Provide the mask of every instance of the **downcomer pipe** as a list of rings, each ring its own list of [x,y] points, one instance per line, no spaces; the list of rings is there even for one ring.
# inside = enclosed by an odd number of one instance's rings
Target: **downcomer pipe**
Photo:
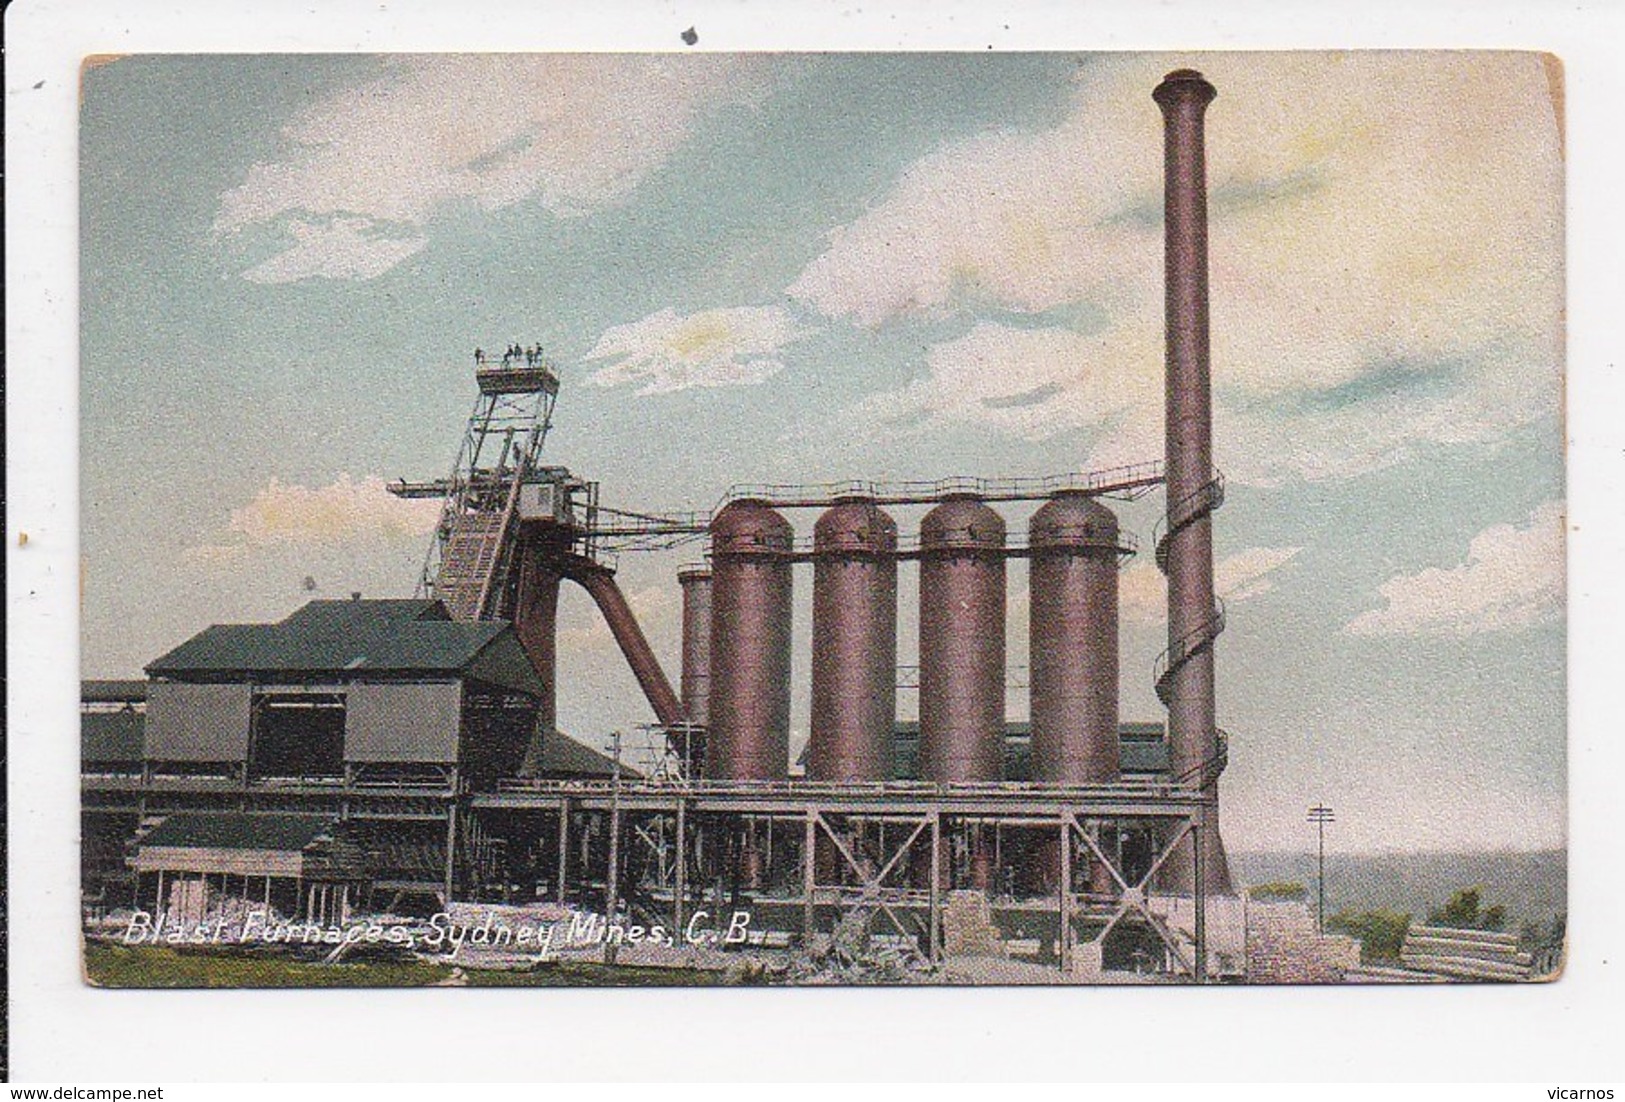
[[[661,725],[681,723],[682,713],[677,697],[609,569],[572,553],[570,534],[561,528],[547,527],[523,533],[518,550],[518,580],[513,619],[515,632],[542,685],[537,724],[544,730],[556,730],[557,690],[557,629],[559,590],[564,578],[576,582],[591,594]]]
[[[681,705],[621,590],[609,570],[597,565],[572,570],[566,575],[587,590],[597,605],[661,725],[674,726],[684,721]]]

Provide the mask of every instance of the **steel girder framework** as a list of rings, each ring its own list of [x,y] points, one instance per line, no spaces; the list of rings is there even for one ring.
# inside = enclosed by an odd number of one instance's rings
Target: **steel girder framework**
[[[1087,941],[1100,944],[1124,922],[1143,923],[1165,947],[1172,972],[1196,983],[1209,978],[1202,868],[1194,867],[1193,927],[1186,942],[1155,910],[1151,890],[1188,835],[1198,839],[1211,820],[1209,802],[1200,791],[1173,785],[1105,785],[1066,789],[1011,785],[626,783],[617,791],[607,782],[516,781],[470,800],[469,814],[497,811],[540,813],[557,825],[558,862],[553,895],[564,902],[574,875],[579,889],[594,881],[609,883],[606,869],[578,868],[571,847],[572,823],[592,816],[617,839],[622,856],[640,845],[652,858],[644,864],[646,882],[663,898],[678,931],[709,896],[719,908],[742,891],[753,892],[749,853],[762,844],[794,859],[772,862],[778,878],[775,894],[754,897],[801,913],[799,937],[810,948],[819,933],[819,915],[855,916],[868,929],[880,917],[906,942],[924,943],[919,953],[935,965],[943,960],[943,919],[947,894],[944,859],[951,839],[974,827],[1051,832],[1059,848],[1058,883],[1053,892],[1060,971],[1070,973],[1079,943],[1075,922],[1082,916],[1101,923]],[[1158,841],[1148,864],[1132,871],[1101,833],[1140,829]],[[1090,854],[1111,882],[1104,894],[1073,883],[1073,855]],[[899,882],[929,850],[924,885]],[[835,883],[819,858],[826,845],[837,857]],[[853,840],[860,829],[870,844],[861,850]],[[1187,849],[1199,864],[1203,847]]]

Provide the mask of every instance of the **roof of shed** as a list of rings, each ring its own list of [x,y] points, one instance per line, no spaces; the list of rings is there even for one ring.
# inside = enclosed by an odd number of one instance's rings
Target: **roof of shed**
[[[332,832],[338,821],[335,817],[324,815],[277,815],[238,813],[186,813],[171,814],[139,840],[140,847],[206,848],[213,849],[299,851]]]
[[[485,647],[510,628],[504,622],[456,622],[449,619],[442,603],[430,600],[351,600],[312,601],[278,623],[214,625],[150,663],[146,671],[154,676],[239,672],[464,672]]]
[[[540,771],[542,775],[610,778],[614,776],[614,759],[559,731],[547,731],[541,738],[542,747]],[[626,779],[640,779],[642,774],[623,761],[620,775]]]

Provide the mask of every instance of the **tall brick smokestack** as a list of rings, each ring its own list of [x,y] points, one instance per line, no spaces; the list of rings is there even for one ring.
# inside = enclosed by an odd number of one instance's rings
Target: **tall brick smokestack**
[[[1164,116],[1165,160],[1165,319],[1166,359],[1165,468],[1168,509],[1165,559],[1168,584],[1169,667],[1159,688],[1169,709],[1170,764],[1174,777],[1200,777],[1217,750],[1214,642],[1222,626],[1215,609],[1211,512],[1218,502],[1218,484],[1213,466],[1209,334],[1207,190],[1205,176],[1204,115],[1217,90],[1196,71],[1185,69],[1170,72],[1152,94]],[[1206,888],[1212,893],[1232,890],[1217,827],[1217,784],[1214,776],[1205,783],[1214,802],[1209,827],[1203,832]],[[1173,886],[1188,885],[1192,876],[1191,861],[1174,858],[1171,870]]]

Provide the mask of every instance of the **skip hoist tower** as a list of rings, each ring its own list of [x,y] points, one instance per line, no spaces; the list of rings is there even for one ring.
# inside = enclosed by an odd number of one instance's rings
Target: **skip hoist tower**
[[[704,536],[709,514],[649,515],[599,505],[597,482],[581,479],[562,466],[543,464],[541,457],[560,387],[559,375],[540,349],[515,346],[497,358],[475,350],[477,395],[450,477],[429,482],[394,481],[388,489],[399,498],[443,498],[442,512],[422,570],[417,594],[442,601],[453,620],[511,620],[546,689],[540,708],[543,727],[553,726],[555,713],[557,605],[560,582],[571,581],[585,589],[597,604],[662,726],[683,723],[681,706],[613,576],[618,553],[660,549]]]
[[[442,513],[420,578],[419,595],[440,599],[454,619],[470,621],[500,616],[513,565],[516,529],[523,487],[549,488],[535,478],[542,473],[539,460],[551,422],[559,387],[558,375],[538,350],[510,350],[498,361],[476,353],[477,395],[452,473],[445,483],[421,487],[401,486],[395,490],[401,496],[445,495]]]

